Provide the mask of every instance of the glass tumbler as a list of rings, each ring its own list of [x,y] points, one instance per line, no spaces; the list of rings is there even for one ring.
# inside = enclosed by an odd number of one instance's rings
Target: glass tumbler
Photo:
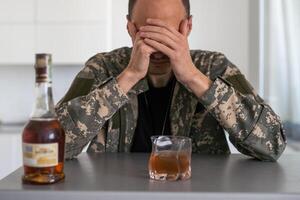
[[[151,179],[156,180],[168,180],[172,181],[179,180],[188,180],[191,176],[191,154],[192,150],[191,143],[191,139],[187,137],[179,136],[151,136],[152,146],[152,150],[149,161],[149,175]]]

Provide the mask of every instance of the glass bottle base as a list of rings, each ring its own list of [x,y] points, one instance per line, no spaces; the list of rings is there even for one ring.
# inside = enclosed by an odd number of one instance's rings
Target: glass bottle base
[[[188,171],[184,173],[177,173],[173,174],[163,173],[158,173],[151,171],[149,173],[150,179],[158,181],[168,181],[187,180],[191,178],[191,171]]]
[[[49,174],[38,174],[37,173],[33,174],[23,175],[22,179],[24,184],[35,184],[39,185],[50,184],[56,183],[64,179],[65,177],[64,173],[56,174],[53,175]]]

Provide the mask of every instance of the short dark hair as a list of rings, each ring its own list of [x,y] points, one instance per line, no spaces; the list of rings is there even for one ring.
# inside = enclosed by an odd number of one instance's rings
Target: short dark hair
[[[131,19],[133,9],[135,4],[137,0],[129,0],[128,9],[128,18]],[[185,8],[187,15],[188,16],[190,16],[190,1],[188,0],[182,0],[182,2]]]

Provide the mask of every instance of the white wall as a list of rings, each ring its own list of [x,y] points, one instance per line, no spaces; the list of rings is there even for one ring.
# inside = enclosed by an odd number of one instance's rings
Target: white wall
[[[56,63],[81,63],[97,52],[102,51],[107,49],[107,18],[109,10],[107,8],[108,0],[16,0],[0,0],[0,41],[1,45],[0,50],[0,63],[10,63],[17,64],[32,63],[34,53],[39,52],[46,52],[53,53]]]
[[[17,123],[27,121],[31,111],[34,101],[34,80],[35,82],[34,74],[34,70],[33,66],[29,65],[0,65],[0,120],[4,123]],[[64,95],[66,91],[69,87],[74,77],[80,69],[81,65],[59,65],[53,67],[53,90],[55,103]]]
[[[249,66],[248,62],[249,38],[249,1],[247,0],[208,0],[192,0],[192,13],[194,16],[194,29],[190,39],[191,48],[198,48],[216,51],[221,51],[247,75]]]
[[[34,53],[39,52],[52,52],[56,62],[60,64],[64,63],[82,63],[92,55],[97,52],[119,47],[131,45],[126,29],[127,0],[15,0],[0,0],[0,64],[32,63]],[[194,19],[194,29],[190,38],[190,47],[196,49],[204,49],[215,50],[225,52],[236,63],[246,70],[248,66],[249,28],[249,0],[191,0],[192,12]]]

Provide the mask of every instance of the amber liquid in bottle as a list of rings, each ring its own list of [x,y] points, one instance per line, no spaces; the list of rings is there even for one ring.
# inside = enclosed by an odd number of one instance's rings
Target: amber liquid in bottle
[[[36,71],[36,101],[34,107],[33,112],[29,121],[25,126],[22,136],[23,150],[23,169],[24,167],[23,183],[36,184],[49,184],[57,182],[65,178],[63,170],[64,164],[64,154],[65,134],[59,122],[56,117],[52,95],[51,80],[51,55],[47,54],[36,54],[36,63],[35,67]]]

